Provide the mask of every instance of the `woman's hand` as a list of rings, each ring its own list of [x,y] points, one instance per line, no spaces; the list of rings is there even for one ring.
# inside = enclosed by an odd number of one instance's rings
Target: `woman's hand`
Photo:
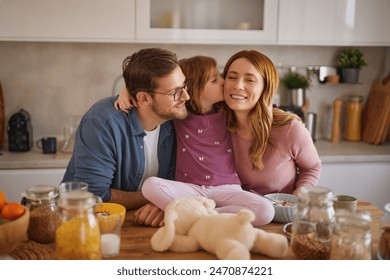
[[[131,96],[128,92],[126,88],[122,88],[119,95],[118,99],[114,102],[114,106],[118,111],[119,109],[127,113],[129,112],[129,110],[135,107],[137,107]]]

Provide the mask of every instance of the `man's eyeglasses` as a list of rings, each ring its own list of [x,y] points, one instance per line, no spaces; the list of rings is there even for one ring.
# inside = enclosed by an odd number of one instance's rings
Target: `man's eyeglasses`
[[[169,96],[173,96],[174,101],[178,101],[181,97],[183,93],[183,90],[187,91],[188,81],[187,79],[184,86],[176,89],[172,92],[164,93],[153,91],[149,91],[149,93],[161,94],[164,95]]]

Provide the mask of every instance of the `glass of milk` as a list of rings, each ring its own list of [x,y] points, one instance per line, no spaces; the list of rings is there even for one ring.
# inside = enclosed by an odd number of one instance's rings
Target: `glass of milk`
[[[119,255],[120,250],[121,228],[121,215],[116,213],[111,213],[110,215],[104,216],[98,216],[100,231],[101,249],[102,257],[107,258],[113,257]]]

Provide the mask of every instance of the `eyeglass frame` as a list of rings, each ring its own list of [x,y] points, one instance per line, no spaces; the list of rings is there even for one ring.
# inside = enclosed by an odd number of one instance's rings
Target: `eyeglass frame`
[[[189,81],[187,78],[184,83],[184,86],[182,87],[177,88],[173,90],[173,94],[172,92],[165,93],[153,91],[146,91],[149,93],[159,94],[167,96],[173,96],[174,101],[178,101],[181,97],[183,93],[183,90],[187,91]]]

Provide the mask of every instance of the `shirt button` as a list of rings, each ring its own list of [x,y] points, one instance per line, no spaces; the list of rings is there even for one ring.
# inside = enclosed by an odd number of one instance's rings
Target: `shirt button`
[[[143,146],[141,144],[140,149],[143,149]]]

